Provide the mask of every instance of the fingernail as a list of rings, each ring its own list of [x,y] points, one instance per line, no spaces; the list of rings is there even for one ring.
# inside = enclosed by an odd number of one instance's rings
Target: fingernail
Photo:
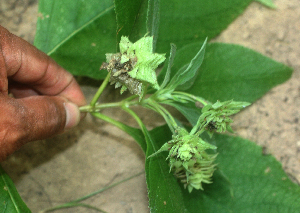
[[[79,123],[80,119],[80,112],[78,106],[70,102],[68,102],[64,103],[64,104],[66,112],[66,122],[65,129],[69,129],[75,126]]]

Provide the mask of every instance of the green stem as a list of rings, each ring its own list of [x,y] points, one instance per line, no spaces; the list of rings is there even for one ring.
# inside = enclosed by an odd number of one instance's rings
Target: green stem
[[[128,106],[138,105],[141,103],[137,101],[130,101],[138,97],[137,95],[133,95],[119,102],[112,103],[96,104],[94,106],[90,105],[86,105],[79,108],[80,110],[80,112],[89,112],[91,113],[100,111],[102,109],[107,108],[118,107],[122,107],[123,105]]]
[[[144,124],[136,113],[127,107],[125,106],[123,106],[122,109],[128,113],[135,119],[142,130],[145,136],[146,133],[146,129],[145,131],[146,128]]]
[[[70,208],[72,207],[81,206],[97,210],[101,212],[106,212],[102,210],[92,206],[86,204],[78,203],[80,202],[98,194],[105,191],[118,185],[134,178],[144,173],[144,171],[139,173],[138,173],[132,176],[122,180],[118,182],[111,185],[105,187],[101,189],[90,194],[80,198],[67,203],[50,208],[42,211],[43,212],[47,212],[56,210],[64,208]]]
[[[175,90],[172,94],[175,96],[177,96],[186,100],[191,101],[192,98],[193,101],[197,101],[201,103],[205,106],[210,103],[203,98],[196,96],[193,95],[188,93],[176,91]]]
[[[82,203],[70,202],[68,203],[67,203],[53,207],[54,208],[51,208],[41,211],[41,213],[47,212],[51,212],[57,210],[68,208],[72,208],[80,206],[80,207],[84,207],[86,208],[95,210],[103,213],[107,213],[107,212],[96,207],[86,204]]]
[[[173,134],[174,132],[175,134],[175,130],[177,127],[178,126],[174,118],[169,112],[168,110],[167,110],[162,106],[155,101],[150,99],[148,99],[148,100],[144,106],[153,110],[160,114],[164,118],[167,123],[169,127]]]
[[[88,105],[83,106],[79,108],[80,110],[80,112],[88,112],[92,113],[93,112],[97,112],[101,110],[102,109],[106,108],[121,107],[123,103],[121,102],[117,102],[115,103],[110,103],[98,104],[94,106]]]
[[[90,106],[94,107],[96,104],[100,96],[107,85],[109,81],[110,77],[110,73],[108,73],[106,77],[96,93],[93,98],[90,104]]]
[[[190,132],[190,135],[192,135],[196,133],[197,132],[196,136],[197,134],[198,136],[204,132],[205,130],[205,126],[207,126],[208,122],[206,125],[202,126],[201,126],[202,124],[199,118],[198,120],[195,126],[194,126]]]

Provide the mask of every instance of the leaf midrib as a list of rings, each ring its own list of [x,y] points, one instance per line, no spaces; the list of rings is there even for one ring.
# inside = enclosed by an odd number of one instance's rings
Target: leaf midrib
[[[59,43],[51,50],[48,53],[47,51],[47,55],[51,55],[52,54],[61,46],[74,36],[86,27],[92,23],[100,17],[104,15],[104,14],[108,12],[115,7],[114,6],[113,4],[112,6],[111,6],[106,9],[90,20],[77,29],[75,30],[68,36]]]
[[[12,194],[10,190],[10,186],[9,188],[7,181],[5,179],[3,174],[2,173],[1,177],[7,189],[7,191],[9,195],[10,199],[12,202],[17,212],[21,212],[20,211],[16,203]]]

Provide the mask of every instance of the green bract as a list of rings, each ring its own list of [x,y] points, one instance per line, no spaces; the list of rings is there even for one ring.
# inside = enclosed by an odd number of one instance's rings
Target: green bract
[[[184,186],[190,192],[194,189],[202,189],[202,183],[211,183],[211,178],[215,169],[215,164],[213,164],[217,154],[210,154],[206,153],[206,149],[216,149],[217,147],[206,142],[196,135],[188,133],[184,128],[178,127],[177,128],[171,140],[166,143],[155,153],[148,157],[151,157],[163,151],[169,151],[168,157],[170,164],[170,171],[173,171],[176,177],[180,179]]]
[[[200,125],[200,129],[201,129],[205,128],[210,135],[211,137],[214,131],[221,133],[226,131],[233,132],[230,125],[233,121],[228,116],[238,113],[240,110],[251,104],[247,102],[236,102],[232,100],[228,101],[223,102],[217,101],[216,103],[212,104],[207,104],[207,105],[203,107],[201,116],[200,117],[198,123]]]
[[[156,72],[155,71],[159,64],[165,61],[165,54],[152,53],[153,47],[153,37],[144,37],[140,39],[135,43],[131,43],[127,37],[122,36],[119,46],[120,48],[120,53],[112,54],[110,53],[106,54],[106,63],[102,63],[101,69],[107,69],[111,74],[110,80],[111,84],[115,83],[116,88],[122,86],[121,93],[122,93],[128,89],[132,94],[138,95],[142,98],[145,85],[146,87],[145,83],[149,83],[154,89],[159,89],[159,86],[157,82]]]

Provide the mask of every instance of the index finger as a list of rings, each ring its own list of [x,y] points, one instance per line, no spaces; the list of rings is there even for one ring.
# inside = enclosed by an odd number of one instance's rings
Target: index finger
[[[52,59],[44,53],[40,51],[35,47],[24,40],[12,34],[0,25],[0,44],[6,67],[7,73],[7,77],[16,82],[23,84],[28,85],[40,94],[52,96],[61,96],[78,105],[79,106],[86,104],[84,96],[78,84],[72,75],[61,67]]]

